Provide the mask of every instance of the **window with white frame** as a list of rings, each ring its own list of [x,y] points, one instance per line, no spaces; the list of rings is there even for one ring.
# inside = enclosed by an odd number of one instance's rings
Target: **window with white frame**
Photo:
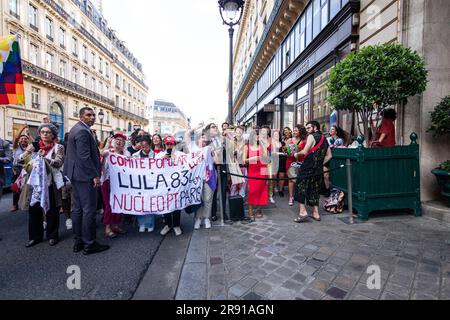
[[[36,30],[38,30],[38,10],[34,5],[30,4],[29,5],[29,23],[32,28]]]
[[[102,73],[103,73],[103,60],[100,56],[99,58],[99,72]]]
[[[88,49],[86,45],[83,45],[82,56],[84,62],[87,63],[88,63]]]
[[[35,87],[32,87],[32,108],[39,109],[40,107],[40,89]]]
[[[66,71],[67,65],[66,61],[62,60],[60,60],[59,71],[59,76],[63,78],[66,78]]]
[[[65,29],[61,28],[60,29],[60,38],[59,36],[60,46],[63,48],[65,48],[66,44],[66,33]]]
[[[85,88],[88,89],[88,75],[87,73],[83,73],[83,76],[82,83]]]
[[[75,67],[73,67],[72,70],[72,82],[76,83],[77,85],[78,83],[78,69]]]
[[[329,20],[329,17],[328,12],[329,14],[328,5],[328,0],[321,0],[321,29],[324,29],[326,25],[327,25]]]
[[[9,0],[9,9],[11,14],[13,15],[17,18],[19,18],[19,0]]]
[[[47,52],[46,55],[46,70],[50,72],[53,72],[54,62],[54,56],[52,54]]]
[[[45,24],[45,29],[47,38],[50,38],[48,39],[53,40],[53,20],[52,20],[48,17],[46,17]]]
[[[105,62],[105,74],[108,79],[110,76],[110,72],[109,63],[107,62]]]
[[[78,56],[78,42],[77,38],[73,37],[72,40],[72,51],[73,55]]]
[[[73,117],[78,117],[79,115],[79,102],[75,100],[74,102],[73,111]]]
[[[96,65],[95,67],[96,58],[96,54],[93,52],[91,52],[91,65],[95,70]]]
[[[96,80],[93,76],[91,80],[92,81],[91,84],[92,85],[91,88],[93,92],[96,92]]]
[[[31,43],[30,46],[29,55],[29,59],[32,64],[37,65],[38,65],[38,55],[39,51],[38,46],[34,45],[36,44]]]

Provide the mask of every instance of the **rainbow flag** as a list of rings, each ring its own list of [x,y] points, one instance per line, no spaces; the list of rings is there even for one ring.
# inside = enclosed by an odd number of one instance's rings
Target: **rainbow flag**
[[[25,105],[24,87],[22,69],[19,45],[16,36],[13,35],[9,36],[0,37],[0,105],[5,105],[9,104],[18,105]]]

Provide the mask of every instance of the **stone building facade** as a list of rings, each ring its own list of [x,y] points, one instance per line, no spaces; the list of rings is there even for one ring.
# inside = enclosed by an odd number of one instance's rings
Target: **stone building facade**
[[[328,95],[326,84],[330,69],[350,52],[369,45],[397,42],[414,49],[425,58],[429,75],[427,90],[422,95],[411,98],[405,106],[395,106],[399,116],[396,122],[397,142],[401,144],[409,144],[411,131],[419,135],[421,170],[421,193],[423,202],[438,198],[438,187],[430,171],[441,162],[450,158],[450,138],[433,139],[427,131],[430,125],[430,112],[441,99],[450,93],[450,2],[445,0],[250,0],[245,3],[243,16],[235,44],[233,113],[235,121],[245,125],[268,124],[275,128],[290,127],[312,120],[319,120],[326,131],[334,120],[346,130],[357,134],[354,116],[345,112],[334,113],[327,100]]]
[[[47,117],[60,127],[61,138],[78,120],[78,113],[81,108],[87,106],[92,107],[98,113],[102,110],[105,116],[102,124],[98,118],[94,127],[99,138],[104,139],[111,130],[130,132],[136,127],[146,128],[148,124],[146,117],[146,102],[148,90],[140,63],[115,35],[102,15],[90,1],[20,0],[0,0],[0,30],[3,35],[16,34],[19,40],[21,52],[25,85],[26,106],[5,105],[0,112],[0,133],[5,139],[13,140],[23,125],[28,125],[34,135],[43,118]]]

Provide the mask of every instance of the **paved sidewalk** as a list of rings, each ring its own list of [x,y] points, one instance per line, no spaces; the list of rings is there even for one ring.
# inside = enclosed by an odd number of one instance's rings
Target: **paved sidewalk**
[[[195,276],[201,289],[206,282],[207,291],[191,298],[220,300],[233,299],[257,300],[262,299],[424,299],[450,299],[450,225],[426,217],[416,218],[412,215],[399,213],[371,215],[371,219],[367,222],[349,225],[340,220],[345,216],[323,214],[321,222],[313,221],[301,224],[292,223],[298,204],[291,208],[287,204],[287,198],[276,198],[277,204],[264,211],[265,217],[247,225],[239,223],[227,226],[195,231],[191,244],[196,251],[200,247],[207,247],[206,261],[196,261],[199,273],[206,264],[207,274]],[[366,283],[369,276],[366,272],[369,265],[378,265],[381,270],[381,288],[369,290]],[[186,277],[182,276],[179,290],[185,290]],[[192,270],[183,270],[183,274],[192,274]],[[208,236],[196,237],[195,232]],[[204,241],[196,244],[194,238]]]

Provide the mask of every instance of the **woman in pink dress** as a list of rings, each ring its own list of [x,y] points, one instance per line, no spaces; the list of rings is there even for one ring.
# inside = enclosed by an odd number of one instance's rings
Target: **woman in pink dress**
[[[258,131],[252,129],[249,139],[249,143],[246,147],[245,161],[248,165],[248,176],[255,178],[267,178],[267,172],[268,154],[267,149],[262,147],[259,143]],[[248,193],[249,215],[250,219],[254,217],[253,207],[256,207],[256,218],[262,218],[263,216],[261,206],[265,206],[268,205],[268,195],[267,180],[260,180],[248,179],[249,190]]]

